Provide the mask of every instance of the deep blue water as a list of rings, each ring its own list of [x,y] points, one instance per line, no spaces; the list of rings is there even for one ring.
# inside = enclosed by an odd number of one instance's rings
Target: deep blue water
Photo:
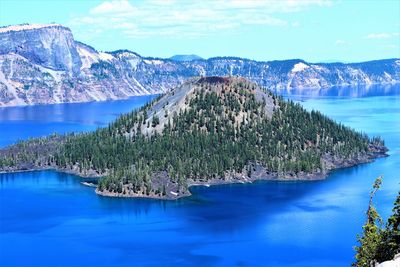
[[[147,96],[133,97],[127,100],[99,102],[61,104],[49,105],[44,105],[0,108],[0,148],[18,141],[34,137],[44,136],[54,133],[78,132],[95,130],[96,128],[105,126],[121,114],[129,112],[134,109],[142,106],[157,96]]]
[[[82,185],[80,177],[49,171],[31,172],[12,174],[0,174],[0,266],[166,266],[349,266],[354,257],[352,247],[356,244],[355,235],[361,231],[371,183],[379,175],[384,175],[384,181],[375,201],[378,211],[387,219],[397,192],[400,188],[400,94],[397,87],[387,88],[378,87],[371,88],[347,88],[355,91],[347,94],[323,91],[298,95],[298,91],[285,96],[300,102],[308,109],[317,109],[343,123],[372,135],[381,134],[390,150],[390,157],[379,159],[375,162],[333,172],[327,180],[310,182],[259,182],[252,184],[192,188],[193,196],[176,201],[162,201],[158,200],[109,198],[97,196],[93,189]],[[104,125],[116,116],[148,101],[150,97],[138,97],[126,101],[29,107],[0,108],[0,146],[31,136],[39,136],[54,132],[79,131],[91,130]]]

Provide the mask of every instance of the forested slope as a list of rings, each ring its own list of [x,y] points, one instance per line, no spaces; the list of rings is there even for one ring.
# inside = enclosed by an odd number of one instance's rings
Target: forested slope
[[[13,147],[0,152],[0,170],[14,170],[22,166],[51,167],[88,176],[105,176],[99,180],[97,192],[104,195],[127,196],[144,196],[164,198],[175,198],[189,194],[188,186],[200,183],[218,183],[251,181],[257,179],[311,179],[322,178],[331,169],[349,166],[368,161],[387,152],[382,140],[378,138],[369,139],[367,136],[335,122],[316,111],[308,112],[299,105],[281,98],[242,78],[207,77],[192,79],[173,91],[155,100],[139,110],[123,115],[109,126],[91,133],[63,136],[53,136],[44,140],[27,142],[19,144],[20,150]],[[35,146],[42,149],[30,149]]]

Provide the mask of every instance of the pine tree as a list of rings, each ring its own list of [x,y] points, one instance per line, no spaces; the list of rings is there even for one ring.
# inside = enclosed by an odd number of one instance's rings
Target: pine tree
[[[154,115],[152,119],[152,126],[153,128],[157,126],[159,123],[160,122],[158,116],[156,115]]]
[[[382,181],[382,177],[380,175],[375,181],[373,185],[373,189],[371,190],[370,195],[369,203],[367,213],[366,211],[367,219],[365,224],[363,227],[363,234],[357,238],[361,246],[355,247],[356,253],[356,261],[351,265],[361,267],[370,267],[372,263],[376,260],[377,256],[377,250],[381,241],[380,229],[378,225],[383,223],[380,217],[373,204],[373,199],[376,193],[379,189],[381,185]]]

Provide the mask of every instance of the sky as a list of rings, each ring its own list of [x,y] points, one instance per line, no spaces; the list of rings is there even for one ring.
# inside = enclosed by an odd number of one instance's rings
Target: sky
[[[234,56],[263,61],[299,58],[311,62],[329,62],[333,61],[354,62],[388,58],[400,58],[400,0],[379,0],[375,1],[361,0],[280,0],[204,0],[200,1],[156,0],[105,0],[0,0],[0,26],[25,23],[60,23],[70,28],[76,40],[86,43],[101,51],[110,51],[120,49],[129,49],[144,56],[161,57],[165,58],[178,54],[196,54],[204,58],[219,56]]]

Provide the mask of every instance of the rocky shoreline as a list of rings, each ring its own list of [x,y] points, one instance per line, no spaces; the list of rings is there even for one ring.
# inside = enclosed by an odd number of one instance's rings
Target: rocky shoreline
[[[309,173],[301,172],[297,174],[291,173],[283,173],[269,172],[259,165],[255,166],[255,171],[250,177],[241,173],[228,174],[222,179],[211,179],[207,181],[198,181],[188,180],[188,190],[180,194],[176,192],[170,191],[166,195],[156,194],[151,194],[147,195],[142,192],[136,193],[132,192],[128,193],[121,193],[111,192],[106,190],[100,191],[96,187],[96,193],[102,196],[113,197],[144,198],[168,200],[174,200],[192,195],[189,188],[193,186],[211,186],[229,184],[239,184],[252,183],[258,181],[311,181],[324,180],[332,171],[352,167],[358,165],[372,162],[376,159],[388,156],[386,147],[374,147],[370,152],[353,159],[330,161],[331,164],[326,171],[322,171]]]
[[[246,172],[238,173],[227,173],[222,179],[214,178],[206,181],[188,180],[187,189],[184,191],[177,190],[176,184],[168,183],[164,183],[167,189],[164,195],[160,192],[156,193],[152,191],[148,194],[142,191],[136,192],[127,190],[121,193],[108,191],[104,189],[101,192],[97,186],[95,191],[99,196],[113,197],[146,198],[168,200],[174,200],[192,195],[189,188],[193,186],[209,186],[229,184],[237,184],[252,183],[256,181],[310,181],[323,180],[328,176],[330,172],[335,170],[352,167],[358,165],[371,162],[378,158],[384,157],[388,156],[386,147],[382,146],[374,146],[370,145],[368,153],[365,153],[354,158],[346,159],[334,158],[327,155],[323,158],[327,169],[309,173],[304,172],[294,173],[283,173],[271,172],[267,170],[259,164],[252,164],[253,170],[250,176],[243,174]],[[32,171],[53,170],[78,176],[84,178],[99,178],[105,175],[97,172],[96,170],[90,170],[80,171],[76,165],[69,168],[60,168],[56,165],[46,166],[37,166],[33,164],[21,164],[17,166],[9,166],[0,170],[0,173],[27,172]],[[159,174],[157,175],[165,179],[161,182],[166,182],[165,175]],[[85,184],[83,185],[90,186]]]

